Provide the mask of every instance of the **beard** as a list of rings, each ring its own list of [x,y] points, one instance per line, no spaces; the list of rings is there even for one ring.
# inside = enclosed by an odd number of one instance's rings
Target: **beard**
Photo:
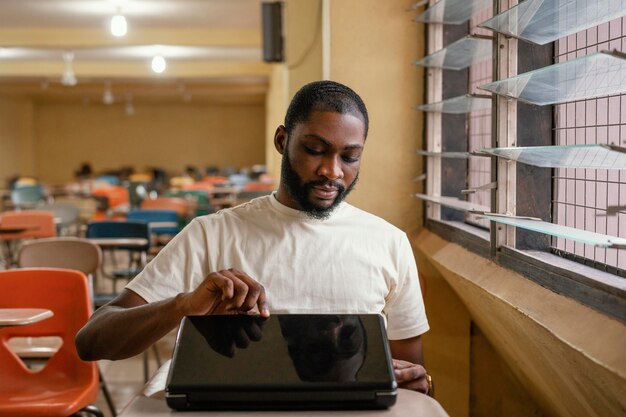
[[[333,211],[345,198],[353,189],[358,180],[358,173],[353,182],[347,188],[340,184],[332,180],[322,179],[314,181],[304,182],[294,169],[290,162],[287,147],[286,147],[282,158],[281,167],[281,181],[289,194],[298,205],[300,209],[309,217],[314,219],[323,220],[328,219]],[[330,206],[324,206],[313,203],[309,197],[314,186],[322,186],[326,184],[337,189],[338,193]]]

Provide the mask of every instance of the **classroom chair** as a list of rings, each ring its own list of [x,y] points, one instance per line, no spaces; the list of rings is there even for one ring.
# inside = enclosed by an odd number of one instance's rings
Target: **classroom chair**
[[[75,348],[74,338],[79,329],[86,323],[92,311],[87,278],[82,272],[73,270],[44,268],[40,269],[19,269],[0,271],[0,304],[5,308],[43,308],[53,311],[53,317],[29,325],[5,327],[0,329],[0,382],[0,415],[16,417],[39,415],[65,417],[80,412],[90,413],[95,416],[103,417],[103,413],[94,405],[98,394],[99,382],[97,366],[96,362],[85,362],[80,359]],[[52,336],[61,337],[62,345],[39,372],[34,372],[9,348],[8,341],[15,337],[49,337]]]

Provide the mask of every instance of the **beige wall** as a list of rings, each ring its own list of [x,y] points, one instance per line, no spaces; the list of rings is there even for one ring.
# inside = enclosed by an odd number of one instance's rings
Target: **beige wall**
[[[415,153],[421,142],[422,120],[420,114],[412,109],[422,97],[422,83],[421,72],[412,64],[423,48],[424,41],[422,27],[411,21],[411,15],[406,13],[407,2],[398,0],[389,1],[367,0],[330,1],[330,78],[347,84],[360,94],[367,106],[370,117],[370,130],[362,163],[360,182],[348,200],[357,206],[380,216],[407,232],[421,224],[422,212],[420,203],[410,195],[418,190],[412,179],[421,171],[421,160]]]
[[[158,166],[174,172],[182,172],[186,165],[195,165],[202,169],[208,165],[241,167],[265,163],[265,104],[227,105],[135,104],[136,112],[133,116],[126,116],[121,106],[69,104],[44,102],[36,105],[34,122],[37,145],[35,158],[38,174],[43,180],[55,182],[70,180],[73,172],[83,160],[91,162],[95,170],[113,169],[128,165],[141,169],[152,166]]]
[[[322,79],[322,38],[321,34],[322,16],[322,0],[286,0],[284,9],[285,29],[285,50],[286,66],[288,70],[288,94],[289,100],[300,87],[309,82]]]
[[[33,176],[37,175],[34,159],[34,149],[33,102],[25,98],[0,97],[0,189],[5,187],[8,179],[16,175]]]
[[[285,114],[289,99],[287,85],[288,79],[287,67],[283,64],[274,64],[271,72],[266,103],[266,130],[265,155],[267,168],[270,175],[276,179],[276,185],[280,177],[281,157],[274,146],[273,139],[276,129],[279,125],[283,124]]]

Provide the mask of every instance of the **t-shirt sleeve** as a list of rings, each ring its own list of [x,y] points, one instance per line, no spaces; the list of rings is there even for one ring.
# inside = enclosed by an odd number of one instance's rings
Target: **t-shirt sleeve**
[[[191,223],[175,236],[142,271],[132,281],[127,284],[126,288],[136,293],[150,303],[173,297],[180,293],[191,291],[202,281],[207,274],[207,244],[203,226],[199,219],[194,219]]]
[[[429,326],[426,315],[414,255],[407,237],[403,234],[396,253],[399,273],[395,285],[391,290],[386,302],[384,312],[387,319],[387,333],[390,340],[399,340],[414,337],[422,334],[429,330]]]

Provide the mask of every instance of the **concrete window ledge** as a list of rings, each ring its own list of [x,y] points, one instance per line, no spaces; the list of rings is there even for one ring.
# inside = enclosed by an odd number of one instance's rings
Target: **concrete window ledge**
[[[467,310],[472,321],[477,325],[541,408],[549,415],[570,416],[623,416],[626,409],[626,324],[587,306],[569,297],[553,292],[517,273],[449,241],[426,229],[422,229],[411,236],[419,268],[426,285],[425,298],[432,332],[437,333],[437,325],[446,311],[452,311],[454,306],[438,305],[436,289],[441,287],[442,281],[449,286]],[[426,350],[433,356],[446,354],[447,346],[431,346]],[[436,318],[430,311],[438,311]]]

